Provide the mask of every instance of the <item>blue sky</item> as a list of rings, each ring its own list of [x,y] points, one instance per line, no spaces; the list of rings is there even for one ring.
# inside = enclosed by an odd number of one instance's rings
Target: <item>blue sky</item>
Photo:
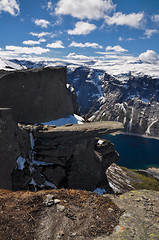
[[[127,58],[140,56],[141,60],[147,59],[151,61],[158,61],[159,57],[158,43],[159,41],[159,0],[51,0],[0,0],[0,57],[7,58],[32,58],[36,57],[41,58],[90,58],[109,59],[123,57]]]

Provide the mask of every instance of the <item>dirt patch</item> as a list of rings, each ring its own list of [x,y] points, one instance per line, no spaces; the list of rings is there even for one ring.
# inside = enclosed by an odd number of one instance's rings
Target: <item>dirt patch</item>
[[[56,190],[40,191],[36,193],[30,192],[13,192],[2,190],[0,192],[0,239],[5,240],[21,240],[21,239],[25,240],[36,239],[34,240],[52,239],[56,240],[57,239],[89,239],[91,240],[102,235],[110,235],[113,231],[114,227],[118,224],[122,211],[111,201],[109,197],[104,197],[92,192],[77,190]],[[55,198],[59,199],[61,208],[54,205],[48,208],[43,202],[48,194],[53,194]]]

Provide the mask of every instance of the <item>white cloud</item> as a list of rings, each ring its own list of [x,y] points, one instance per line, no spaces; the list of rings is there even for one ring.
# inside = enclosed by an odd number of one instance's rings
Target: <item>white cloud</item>
[[[132,41],[136,39],[130,37],[125,39],[121,37],[119,37],[118,40],[121,41]]]
[[[144,34],[148,37],[146,38],[151,38],[152,35],[158,33],[159,33],[159,30],[153,29],[147,29]]]
[[[118,39],[119,41],[123,41],[125,39],[123,37],[119,37]]]
[[[0,0],[0,13],[3,11],[7,12],[14,16],[17,16],[20,12],[19,4],[18,4],[16,0]]]
[[[68,30],[68,34],[71,35],[86,35],[90,33],[91,32],[96,29],[96,26],[93,24],[91,24],[87,22],[80,21],[75,24],[75,28],[72,30]]]
[[[46,40],[44,39],[39,39],[39,41],[30,40],[24,41],[23,40],[23,44],[28,45],[38,45],[42,42],[46,42]]]
[[[151,18],[153,22],[159,23],[159,14],[156,14],[151,17]]]
[[[144,19],[144,13],[141,12],[137,13],[133,13],[127,14],[127,15],[120,12],[115,13],[112,17],[108,16],[105,16],[105,22],[109,25],[114,25],[112,24],[123,26],[123,25],[128,26],[135,28],[137,28],[137,29],[141,27],[142,27]]]
[[[51,50],[39,47],[32,47],[28,48],[30,47],[25,47],[17,46],[9,45],[11,46],[6,46],[5,49],[11,51],[12,51],[17,54],[31,54],[42,55],[40,54],[48,52]]]
[[[59,0],[55,9],[55,13],[58,15],[70,15],[77,18],[82,19],[99,19],[103,18],[105,14],[115,8],[115,6],[112,1],[113,0]]]
[[[49,24],[50,26],[50,22],[44,19],[35,19],[34,22],[37,26],[41,26],[43,28],[47,28],[48,26]]]
[[[77,55],[77,54],[73,52],[74,53],[70,53],[67,57],[69,59],[83,60],[94,60],[92,59],[94,58],[83,55]]]
[[[147,50],[146,52],[142,53],[139,55],[139,59],[143,62],[156,63],[159,59],[159,57],[155,51],[151,50]]]
[[[39,38],[46,36],[51,36],[53,34],[48,32],[44,32],[38,33],[30,32],[29,34],[33,36],[35,36]]]
[[[121,52],[125,52],[129,51],[123,48],[119,45],[116,46],[112,47],[113,46],[108,46],[106,47],[106,51],[110,51]]]
[[[39,41],[27,40],[28,41],[23,41],[23,44],[28,45],[39,45],[41,43]]]
[[[132,41],[136,39],[130,37],[125,40],[127,41]]]
[[[78,43],[74,41],[68,46],[71,47],[76,47],[83,48],[87,47],[96,48],[104,48],[102,46],[97,43],[93,43],[87,42],[83,44],[84,43]]]
[[[54,9],[52,1],[49,1],[47,4],[47,10],[49,10],[53,11],[53,7]]]
[[[46,47],[53,48],[66,48],[63,46],[63,42],[60,40],[57,41],[53,43],[49,44],[48,43]]]

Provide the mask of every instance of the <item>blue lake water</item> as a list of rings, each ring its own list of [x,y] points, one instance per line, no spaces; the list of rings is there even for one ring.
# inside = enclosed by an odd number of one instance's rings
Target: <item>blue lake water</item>
[[[114,145],[115,150],[120,154],[120,158],[121,159],[116,162],[118,165],[133,169],[146,169],[150,167],[154,167],[159,168],[159,140],[134,136],[124,135],[120,134],[115,136],[111,135],[107,135],[104,137],[106,140],[110,140]]]

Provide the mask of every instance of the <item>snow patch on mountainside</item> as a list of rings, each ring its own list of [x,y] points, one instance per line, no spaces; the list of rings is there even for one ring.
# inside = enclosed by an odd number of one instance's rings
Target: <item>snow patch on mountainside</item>
[[[4,59],[0,57],[0,70],[6,70],[8,71],[19,70],[27,68],[25,67],[10,61]]]
[[[46,125],[53,125],[60,126],[68,124],[83,124],[85,120],[80,116],[79,116],[75,114],[72,116],[73,115],[69,115],[65,118],[62,118],[55,120],[43,123],[41,124]]]

